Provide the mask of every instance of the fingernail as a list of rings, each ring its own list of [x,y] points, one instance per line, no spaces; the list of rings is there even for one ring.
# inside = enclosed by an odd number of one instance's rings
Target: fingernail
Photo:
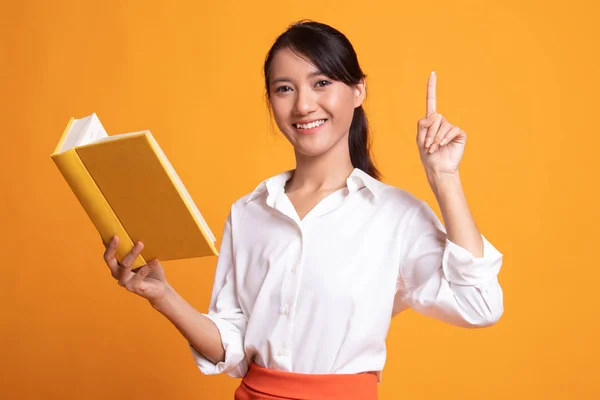
[[[430,138],[428,139],[427,140],[425,144],[425,148],[426,147],[428,148],[431,144],[433,141],[434,140]]]
[[[448,139],[444,139],[440,144],[440,146],[442,146],[446,144],[447,140]]]

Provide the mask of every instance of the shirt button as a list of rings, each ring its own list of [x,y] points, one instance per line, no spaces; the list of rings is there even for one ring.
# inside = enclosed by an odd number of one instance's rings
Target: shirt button
[[[294,264],[291,269],[292,274],[295,274],[296,270],[296,265]]]
[[[287,316],[289,314],[289,310],[288,306],[285,306],[284,311],[283,309],[283,314]]]
[[[283,353],[280,351],[276,354],[279,356],[282,356]]]

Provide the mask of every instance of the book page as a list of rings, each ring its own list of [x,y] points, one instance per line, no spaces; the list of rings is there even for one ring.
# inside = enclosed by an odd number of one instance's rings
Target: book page
[[[119,139],[125,137],[137,135],[147,133],[150,131],[144,130],[141,131],[132,132],[126,133],[116,134],[108,136],[102,137],[98,137],[95,141],[94,139],[94,143],[99,142],[114,140]]]
[[[108,135],[99,120],[95,113],[94,113],[89,116],[74,120],[60,149],[60,153],[77,146],[88,144],[109,136]]]
[[[75,119],[71,125],[64,141],[60,149],[60,152],[63,152],[72,148],[76,146],[78,142],[80,142],[85,134],[90,121],[90,117],[85,117],[87,118]]]
[[[85,133],[81,139],[77,144],[78,146],[87,144],[95,142],[101,139],[109,137],[103,126],[94,112],[90,117],[86,117],[90,119]]]

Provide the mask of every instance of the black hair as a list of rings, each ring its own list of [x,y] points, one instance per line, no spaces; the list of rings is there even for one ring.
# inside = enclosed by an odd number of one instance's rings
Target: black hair
[[[333,80],[341,81],[347,85],[359,84],[366,76],[360,67],[356,53],[352,45],[345,35],[329,25],[313,21],[304,20],[291,25],[275,41],[265,58],[264,69],[265,84],[268,100],[270,96],[269,74],[273,58],[279,50],[287,48],[306,58],[316,66],[324,75]],[[376,179],[380,178],[381,174],[375,166],[371,156],[369,128],[366,114],[362,106],[355,108],[349,134],[349,147],[351,162],[354,167],[362,170]]]

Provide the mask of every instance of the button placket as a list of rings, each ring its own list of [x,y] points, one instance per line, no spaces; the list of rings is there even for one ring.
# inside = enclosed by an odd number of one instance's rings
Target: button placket
[[[286,362],[290,362],[292,345],[293,327],[293,320],[290,316],[292,312],[298,296],[299,286],[299,267],[303,257],[303,251],[304,231],[302,223],[296,225],[297,235],[289,246],[288,250],[282,257],[285,261],[285,265],[282,265],[283,269],[282,284],[280,298],[280,306],[279,311],[281,320],[278,325],[281,330],[281,339],[276,349],[276,356],[288,359]]]
[[[285,356],[289,356],[290,354],[289,350],[287,348],[283,348],[283,349],[278,351],[277,354],[277,356],[281,357]]]
[[[299,226],[299,235],[296,250],[296,256],[294,261],[291,265],[289,270],[291,273],[289,282],[294,282],[290,285],[289,300],[284,307],[284,313],[287,317],[292,310],[291,308],[295,306],[300,295],[299,290],[301,270],[302,259],[303,261],[305,228]],[[288,335],[284,340],[283,347],[281,351],[282,355],[291,358],[291,354],[293,346],[293,340],[292,342],[294,323],[293,318],[288,318],[289,323],[288,326]]]
[[[299,279],[298,270],[302,257],[302,250],[303,232],[302,228],[298,225],[298,235],[290,245],[288,252],[282,256],[286,261],[285,265],[282,265],[283,271],[279,312],[281,320],[279,325],[282,333],[281,340],[276,349],[276,357],[290,358],[292,345],[291,343],[293,326],[293,320],[291,316],[298,292]]]
[[[294,303],[294,299],[298,283],[295,273],[296,268],[296,264],[294,263],[291,268],[286,266],[283,278],[282,286],[280,311],[281,315],[286,316],[290,315],[290,306]],[[295,259],[296,255],[294,250],[292,257]]]

